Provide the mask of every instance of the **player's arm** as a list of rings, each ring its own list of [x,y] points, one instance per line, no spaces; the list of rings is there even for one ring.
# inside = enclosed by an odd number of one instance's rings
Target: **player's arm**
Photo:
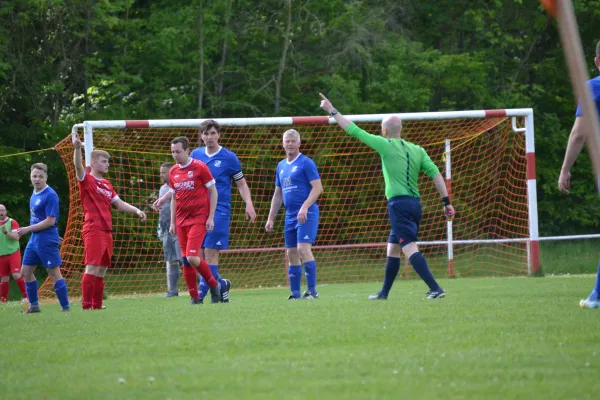
[[[215,185],[213,180],[211,185],[207,187],[209,194],[210,204],[209,213],[207,221],[207,231],[212,231],[214,228],[214,217],[218,200],[218,192]]]
[[[142,220],[146,220],[146,214],[138,208],[118,198],[111,203],[114,205],[117,210],[129,213],[138,215]]]
[[[235,182],[240,194],[246,205],[245,214],[246,212],[246,218],[249,219],[254,224],[256,217],[256,213],[252,202],[250,190],[246,180],[242,177],[240,180],[235,180],[235,175],[234,178]]]
[[[299,210],[297,218],[300,223],[305,223],[307,219],[308,215],[308,210],[315,202],[318,198],[323,192],[323,188],[322,186],[321,179],[311,180],[310,183],[312,187],[310,192],[307,198],[303,204],[300,210]]]
[[[587,136],[585,126],[585,122],[582,117],[577,117],[572,128],[568,141],[563,163],[560,173],[558,184],[559,190],[565,194],[569,193],[568,189],[570,188],[570,170],[581,151],[586,141]]]
[[[2,233],[11,239],[14,240],[18,241],[20,237],[16,231],[19,227],[18,223],[14,220],[12,220],[11,228],[11,232],[7,231],[4,225],[2,227]]]
[[[56,216],[48,216],[43,220],[36,224],[25,227],[21,227],[16,230],[17,235],[20,237],[28,233],[41,231],[49,228],[55,225],[56,221]]]
[[[431,159],[427,153],[423,148],[420,148],[422,154],[421,169],[432,179],[437,190],[441,197],[444,204],[444,214],[449,218],[454,217],[455,211],[451,203],[445,181],[437,166]]]
[[[155,211],[159,211],[163,204],[167,201],[172,198],[172,193],[171,191],[167,191],[164,195],[156,200],[152,205],[152,206]]]
[[[85,170],[83,166],[81,149],[83,145],[81,141],[77,132],[76,131],[72,133],[72,141],[74,148],[74,163],[76,175],[78,180],[82,181],[85,175]]]
[[[282,189],[280,186],[276,186],[272,199],[269,213],[267,222],[265,228],[269,233],[273,228],[274,224],[274,220],[280,209],[283,202]]]
[[[358,139],[381,154],[384,154],[387,150],[390,142],[382,136],[370,134],[360,128],[336,110],[332,104],[324,95],[320,93],[322,99],[320,107],[331,114],[341,128],[345,130],[348,134]]]
[[[172,235],[176,235],[176,195],[175,197],[172,187],[169,191],[173,194],[172,197],[170,205],[170,226],[169,230]]]

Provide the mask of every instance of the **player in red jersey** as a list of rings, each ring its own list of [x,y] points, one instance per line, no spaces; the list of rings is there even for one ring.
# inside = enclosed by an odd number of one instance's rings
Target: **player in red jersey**
[[[200,161],[190,158],[189,140],[185,137],[176,137],[171,143],[172,156],[177,164],[170,169],[169,176],[170,191],[174,194],[171,201],[171,218],[170,231],[177,234],[183,260],[183,268],[184,276],[191,298],[190,304],[202,304],[198,291],[198,284],[196,278],[196,271],[204,278],[210,288],[211,296],[211,303],[219,303],[221,296],[220,285],[213,275],[206,261],[200,257],[200,251],[206,232],[214,230],[214,218],[218,197],[215,181],[207,165]]]
[[[18,286],[22,296],[21,304],[27,301],[26,287],[24,279],[21,274],[21,254],[19,244],[19,236],[16,231],[20,227],[16,220],[12,219],[7,216],[7,208],[2,204],[0,204],[0,223],[2,235],[0,233],[0,302],[4,303],[7,301],[9,290],[9,280],[12,275]]]
[[[104,277],[107,269],[111,267],[111,259],[113,251],[112,226],[112,214],[111,205],[115,206],[117,210],[138,215],[143,221],[147,218],[144,212],[120,199],[110,182],[102,177],[108,172],[110,155],[106,151],[94,150],[91,154],[91,172],[87,174],[83,166],[81,150],[82,144],[77,133],[73,132],[72,139],[74,150],[74,162],[76,174],[79,184],[80,192],[84,213],[84,221],[82,233],[84,245],[84,261],[86,268],[82,280],[82,306],[83,310],[92,309],[102,309],[102,305],[104,290]]]

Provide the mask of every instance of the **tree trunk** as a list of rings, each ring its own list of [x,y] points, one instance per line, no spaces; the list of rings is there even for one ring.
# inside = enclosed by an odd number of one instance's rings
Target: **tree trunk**
[[[203,23],[204,19],[203,10],[203,0],[199,0],[199,11],[198,24],[199,46],[200,59],[199,62],[199,81],[198,104],[198,117],[201,118],[202,116],[203,105],[204,87],[204,46]]]
[[[221,51],[221,57],[219,69],[219,73],[217,83],[216,93],[217,97],[221,97],[223,94],[223,89],[224,73],[226,61],[227,54],[228,40],[228,35],[231,28],[231,16],[232,6],[233,0],[229,0],[227,6],[225,17],[225,25],[224,27],[225,37],[222,42]]]
[[[278,74],[275,83],[276,88],[275,99],[274,113],[278,114],[280,109],[281,93],[281,88],[283,76],[285,68],[287,53],[289,48],[290,42],[290,36],[292,21],[292,0],[287,0],[287,21],[282,53],[280,60]]]

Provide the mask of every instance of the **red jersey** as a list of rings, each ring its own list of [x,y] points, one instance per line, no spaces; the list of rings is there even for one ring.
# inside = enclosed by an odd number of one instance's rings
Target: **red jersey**
[[[112,231],[112,211],[111,206],[113,202],[119,199],[119,198],[110,182],[106,179],[102,178],[101,179],[95,178],[91,173],[85,173],[84,178],[79,183],[80,192],[84,213],[84,218],[83,231],[93,230]]]
[[[170,169],[169,176],[169,184],[171,191],[175,194],[176,206],[176,225],[181,227],[198,224],[205,224],[209,214],[210,208],[210,199],[207,188],[215,184],[215,181],[207,165],[198,160],[190,158],[188,164],[184,166],[177,164]]]

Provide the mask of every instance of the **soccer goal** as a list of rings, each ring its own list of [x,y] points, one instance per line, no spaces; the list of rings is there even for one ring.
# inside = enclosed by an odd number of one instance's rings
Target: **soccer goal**
[[[389,227],[380,158],[377,153],[340,129],[333,119],[326,117],[278,117],[270,118],[216,119],[223,126],[220,142],[239,156],[258,216],[254,226],[244,219],[244,202],[239,194],[233,193],[230,249],[221,253],[220,274],[233,281],[236,288],[274,287],[287,285],[287,270],[283,237],[283,209],[277,217],[274,233],[266,233],[264,228],[274,188],[275,166],[285,155],[282,146],[282,132],[293,127],[301,133],[301,152],[315,159],[325,190],[319,201],[321,219],[314,254],[318,261],[318,283],[368,282],[382,280]],[[445,221],[441,200],[429,178],[421,176],[423,214],[419,243],[436,277],[508,276],[532,274],[539,270],[539,251],[536,194],[533,111],[529,109],[396,114],[404,121],[402,137],[425,148],[446,178],[456,215],[452,221]],[[107,150],[112,156],[109,178],[122,199],[146,211],[149,219],[143,224],[133,214],[113,213],[115,249],[112,269],[107,276],[110,295],[126,295],[166,291],[165,269],[160,241],[156,237],[158,214],[150,208],[161,184],[158,173],[161,162],[172,161],[169,142],[176,136],[187,136],[193,144],[199,143],[198,127],[203,119],[123,121],[87,121],[72,128],[84,133],[86,166],[93,148]],[[55,146],[66,167],[70,186],[70,201],[67,228],[61,250],[64,262],[64,275],[76,297],[83,269],[83,245],[81,237],[83,214],[73,165],[71,140],[68,136]],[[381,121],[387,114],[348,116],[368,132],[379,134]],[[405,278],[417,277],[406,262],[400,275]],[[46,282],[41,293],[52,297],[52,285]]]

